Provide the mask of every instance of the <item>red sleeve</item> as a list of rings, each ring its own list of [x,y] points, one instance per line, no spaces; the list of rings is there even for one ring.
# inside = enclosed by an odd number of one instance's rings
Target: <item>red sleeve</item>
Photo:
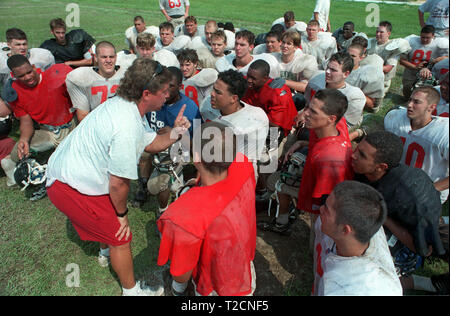
[[[161,266],[165,264],[170,260],[171,262],[170,269],[170,273],[175,276],[180,276],[194,269],[197,265],[199,259],[202,242],[203,241],[175,224],[169,220],[160,219],[157,223],[159,229],[162,235],[161,239],[158,259],[157,264]]]
[[[269,89],[263,90],[269,94],[265,96],[266,110],[267,114],[270,122],[276,125],[282,127],[286,131],[290,131],[293,125],[295,116],[297,115],[297,113],[294,102],[291,95],[291,92],[284,89]]]

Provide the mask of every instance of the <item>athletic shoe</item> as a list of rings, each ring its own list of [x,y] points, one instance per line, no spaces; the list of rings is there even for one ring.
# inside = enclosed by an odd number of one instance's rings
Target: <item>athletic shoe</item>
[[[106,256],[103,255],[99,253],[98,260],[99,265],[102,267],[108,267],[110,262],[110,257]]]
[[[447,273],[431,277],[431,281],[438,295],[449,295],[449,274]]]
[[[138,285],[136,289],[125,291],[124,289],[122,296],[162,296],[164,293],[164,288],[162,285],[154,286],[149,286],[144,283],[143,281],[142,285],[139,280],[135,283]]]
[[[41,184],[38,190],[34,192],[33,193],[29,200],[31,201],[35,201],[39,200],[43,198],[47,195],[45,184],[44,182],[43,184]]]
[[[260,221],[257,223],[257,227],[265,231],[271,231],[279,234],[285,236],[290,236],[292,232],[291,225],[289,222],[286,224],[280,224],[276,222],[276,218],[273,219],[273,220],[269,222],[265,221]]]
[[[181,292],[176,291],[171,285],[171,287],[172,295],[175,296],[188,296],[187,293],[188,292],[187,287],[185,291]]]

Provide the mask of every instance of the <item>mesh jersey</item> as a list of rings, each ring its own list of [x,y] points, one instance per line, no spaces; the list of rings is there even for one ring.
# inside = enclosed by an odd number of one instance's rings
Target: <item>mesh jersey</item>
[[[378,231],[370,240],[369,246],[362,256],[354,257],[344,257],[337,255],[336,246],[333,240],[321,231],[322,222],[319,216],[315,224],[314,263],[314,271],[315,277],[313,289],[313,295],[322,296],[335,295],[344,296],[349,295],[353,296],[357,295],[372,296],[402,296],[402,288],[386,241],[386,237],[382,226]]]
[[[198,108],[203,101],[211,92],[214,84],[218,77],[218,72],[214,69],[210,68],[206,68],[198,72],[198,73],[187,79],[183,79],[181,91],[188,97],[195,102]]]
[[[137,31],[135,27],[136,26],[130,26],[125,32],[125,44],[136,52],[136,40],[139,33]],[[155,26],[147,26],[143,33],[147,33],[152,34],[156,39],[159,35],[159,28]]]
[[[215,65],[217,71],[222,72],[231,69],[236,70],[240,72],[246,77],[248,69],[252,62],[256,60],[261,59],[265,60],[270,66],[270,72],[269,76],[272,78],[276,78],[280,77],[280,66],[277,60],[273,55],[265,53],[263,54],[253,55],[253,60],[248,64],[244,67],[237,69],[234,65],[234,60],[236,59],[236,55],[233,53],[231,53],[218,59]]]
[[[315,73],[318,69],[318,65],[316,59],[312,56],[304,53],[300,50],[296,50],[295,56],[291,62],[287,63],[283,63],[281,53],[276,53],[275,56],[280,66],[280,77],[290,80],[298,82],[305,80],[309,80]]]
[[[444,56],[448,56],[449,50],[448,40],[443,38],[437,38],[433,39],[431,43],[427,45],[423,45],[421,42],[420,37],[421,36],[413,35],[406,38],[411,46],[411,49],[408,54],[403,55],[404,58],[415,65],[417,65],[424,61],[429,62],[434,59],[438,57]],[[414,69],[410,69],[405,67],[403,77],[409,79],[415,79],[417,74],[418,70]]]
[[[342,118],[336,126],[339,133],[338,136],[319,138],[315,135],[314,130],[310,130],[309,147],[307,158],[305,165],[299,192],[297,208],[304,211],[318,214],[318,210],[313,209],[314,200],[322,198],[323,195],[329,195],[333,190],[335,185],[343,181],[353,179],[353,170],[351,165],[352,147],[349,137],[345,118]]]
[[[12,83],[12,87],[16,92],[18,96],[16,100],[9,103],[16,117],[30,115],[32,119],[38,123],[55,126],[59,126],[67,123],[72,120],[73,114],[69,111],[72,106],[69,95],[66,88],[65,81],[67,75],[73,68],[64,64],[55,64],[41,74],[42,78],[39,84],[33,88],[26,87],[16,80]]]
[[[395,77],[399,58],[401,56],[394,51],[390,51],[386,49],[386,46],[392,42],[392,40],[390,40],[384,44],[378,46],[376,39],[372,38],[373,39],[369,39],[369,43],[367,51],[368,55],[372,54],[376,54],[382,58],[384,62],[384,65],[390,65],[395,66],[389,72],[385,74],[385,81],[390,80]]]
[[[321,32],[316,41],[310,42],[306,36],[302,36],[301,42],[302,44],[302,49],[304,53],[316,57],[316,59],[319,69],[324,69],[324,64],[333,54],[337,52],[337,46],[335,38],[330,34],[332,33],[327,33]]]
[[[375,67],[371,65],[364,65],[352,71],[348,77],[346,78],[346,82],[352,85],[361,89],[365,95],[371,98],[384,98],[384,75],[381,69]]]
[[[255,183],[252,166],[243,155],[238,154],[235,161],[230,165],[226,179],[213,185],[192,188],[171,204],[158,221],[157,225],[162,235],[157,265],[162,265],[171,260],[170,271],[173,276],[180,276],[193,269],[192,276],[198,293],[205,296],[214,291],[219,295],[247,295],[251,293],[251,285],[252,281],[250,263],[254,258],[256,246],[255,187]]]
[[[403,140],[404,148],[401,162],[412,167],[419,168],[425,171],[429,176],[433,182],[443,179],[449,175],[449,122],[448,118],[434,117],[430,123],[423,128],[413,131],[405,108],[393,110],[386,114],[384,121],[385,129],[397,135]],[[448,189],[441,192],[441,200],[445,201],[448,195]]]
[[[74,70],[67,76],[66,81],[67,89],[70,95],[72,102],[74,108],[89,112],[93,110],[102,103],[116,95],[116,91],[122,78],[125,74],[126,68],[121,66],[111,78],[104,78],[96,71],[95,67],[81,67]]]
[[[348,102],[348,106],[347,110],[344,115],[347,121],[349,128],[359,125],[362,121],[363,110],[366,102],[365,96],[361,89],[346,83],[343,88],[339,89],[347,98]],[[326,88],[325,73],[324,71],[320,71],[310,79],[306,88],[305,93],[306,104],[308,105],[311,100],[314,96],[317,91],[321,90]]]

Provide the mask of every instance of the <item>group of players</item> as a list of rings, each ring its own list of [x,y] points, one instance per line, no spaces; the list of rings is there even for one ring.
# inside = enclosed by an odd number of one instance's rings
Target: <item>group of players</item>
[[[38,48],[28,49],[26,33],[16,28],[8,29],[0,58],[0,79],[2,83],[0,157],[9,187],[21,183],[17,166],[31,154],[55,148],[73,131],[78,130],[50,159],[47,185],[51,201],[71,219],[82,239],[100,241],[99,263],[107,267],[110,259],[122,283],[124,294],[150,293],[160,295],[161,289],[128,291],[138,285],[120,266],[121,250],[114,241],[117,236],[102,238],[72,217],[74,210],[66,211],[68,199],[78,200],[61,182],[86,195],[100,196],[119,186],[96,188],[103,168],[112,168],[114,175],[128,175],[140,183],[133,202],[138,206],[147,200],[149,193],[158,197],[158,227],[162,238],[158,265],[171,260],[172,290],[175,294],[185,293],[189,279],[193,276],[196,294],[249,295],[255,290],[254,250],[256,237],[238,239],[246,234],[253,235],[256,225],[253,200],[277,200],[277,214],[274,220],[257,222],[258,228],[289,236],[299,210],[310,213],[315,277],[313,293],[317,295],[402,295],[402,288],[419,288],[441,293],[448,291],[448,274],[429,279],[410,275],[426,256],[448,254],[448,241],[442,242],[442,232],[448,231],[448,224],[441,223],[441,206],[448,198],[449,131],[448,126],[448,35],[425,23],[419,34],[402,39],[391,39],[392,24],[387,21],[380,22],[373,39],[357,31],[350,21],[331,34],[328,7],[319,0],[311,22],[296,21],[292,10],[276,21],[269,32],[256,35],[245,29],[237,30],[230,22],[224,25],[213,20],[199,26],[196,17],[188,16],[189,2],[183,13],[170,11],[183,1],[168,1],[167,11],[160,5],[167,22],[147,27],[141,15],[134,18],[134,25],[125,31],[127,49],[119,52],[107,41],[97,42],[82,29],[67,32],[63,19],[53,19],[49,24],[54,38],[46,41]],[[104,153],[90,148],[99,158],[86,179],[76,174],[83,163],[83,153],[64,156],[80,140],[106,146],[101,139],[124,129],[109,126],[105,117],[121,117],[110,100],[126,96],[140,106],[148,87],[137,91],[126,77],[135,74],[134,82],[148,80],[138,76],[137,65],[151,68],[152,79],[167,76],[168,89],[151,91],[149,104],[163,99],[163,107],[149,107],[142,113],[144,130],[166,135],[176,127],[186,128],[191,140],[201,122],[219,122],[244,139],[236,149],[250,159],[253,168],[231,165],[211,173],[195,165],[205,184],[216,175],[226,175],[210,189],[190,190],[170,205],[171,193],[180,191],[186,184],[195,185],[199,180],[184,181],[183,172],[186,162],[174,161],[169,151],[180,143],[159,138],[139,140],[138,177],[118,163],[105,166],[100,163]],[[368,132],[363,122],[364,114],[378,112],[397,72],[398,62],[404,67],[402,84],[406,105],[388,112],[384,120],[385,131]],[[25,173],[24,182],[40,183],[31,200],[43,199],[47,191],[39,163],[27,161],[30,173]],[[196,201],[206,194],[222,208],[200,219],[194,209],[207,209]],[[119,156],[137,141],[130,136],[107,153]],[[12,116],[19,120],[20,136],[17,142],[8,137]],[[232,239],[230,243],[240,254],[232,252],[218,241],[225,235]],[[118,209],[116,202],[111,198],[118,219],[127,216]],[[121,222],[120,237],[132,238]],[[94,113],[102,136],[93,132]],[[213,247],[220,247],[229,258],[212,258],[221,252]],[[245,209],[240,217],[230,211],[233,207]],[[263,169],[274,162],[278,166],[269,173]],[[142,137],[142,126],[130,133]],[[219,197],[229,199],[229,205],[219,203]],[[300,166],[295,174],[289,166]],[[178,212],[185,212],[188,216],[177,217]]]

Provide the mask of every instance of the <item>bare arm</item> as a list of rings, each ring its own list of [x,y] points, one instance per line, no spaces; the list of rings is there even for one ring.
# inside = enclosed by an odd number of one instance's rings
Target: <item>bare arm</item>
[[[299,82],[290,80],[286,80],[286,84],[289,88],[294,90],[298,92],[304,93],[306,89],[308,82],[302,81]]]
[[[434,185],[436,189],[436,190],[441,191],[448,189],[449,189],[449,177],[447,177],[445,178],[435,182]]]
[[[93,66],[93,58],[90,59],[85,59],[74,61],[66,61],[65,64],[72,67]]]
[[[31,116],[27,115],[20,117],[20,137],[18,143],[18,155],[19,159],[21,159],[29,155],[29,144],[30,140],[34,133],[34,129],[33,122]]]
[[[10,109],[2,99],[0,99],[0,117],[5,117],[12,113],[12,111]]]
[[[117,214],[124,214],[127,209],[127,199],[129,191],[130,180],[125,178],[119,177],[111,174],[109,182],[109,193],[111,201],[114,207]],[[123,217],[117,217],[120,224],[120,227],[115,236],[121,241],[124,236],[127,241],[131,230],[129,226],[127,214]]]
[[[186,10],[185,11],[185,15],[184,16],[185,18],[189,16],[189,12],[190,6],[185,6]]]
[[[76,113],[77,119],[79,123],[90,113],[89,111],[85,111],[78,109],[77,108]]]
[[[418,11],[419,22],[421,27],[423,28],[425,25],[424,17],[424,13],[420,11],[420,8]]]
[[[384,226],[391,231],[394,236],[402,243],[410,249],[411,251],[416,252],[412,235],[401,225],[397,222],[389,217],[387,217],[386,222],[385,220]]]

